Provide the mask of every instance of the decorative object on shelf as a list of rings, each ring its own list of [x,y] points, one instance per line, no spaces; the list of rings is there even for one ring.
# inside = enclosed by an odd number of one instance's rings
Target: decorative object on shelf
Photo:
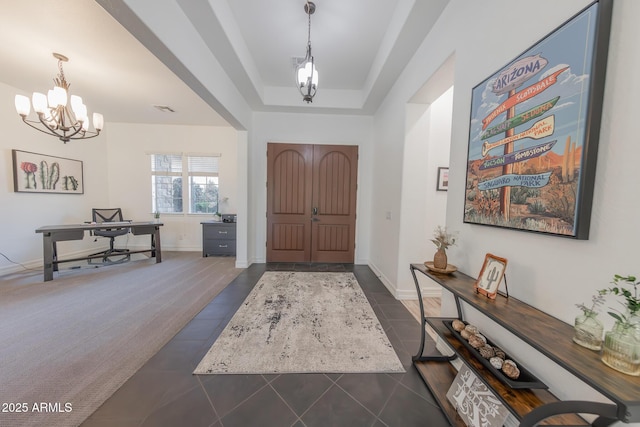
[[[640,283],[635,276],[623,276],[615,274],[612,282],[613,286],[599,292],[622,297],[624,300],[623,305],[625,309],[625,313],[615,310],[608,313],[616,320],[614,327],[605,334],[602,358],[602,362],[612,368],[629,375],[640,376],[640,318],[638,314],[640,310],[640,300],[638,296],[638,287]]]
[[[310,34],[311,30],[311,15],[316,11],[316,6],[314,3],[307,0],[304,6],[305,13],[308,15],[308,40],[307,44],[306,55],[300,64],[298,64],[296,68],[296,79],[298,89],[303,97],[304,102],[311,103],[317,91],[318,79],[318,73],[315,66],[315,61],[312,55],[311,50]]]
[[[578,344],[586,348],[593,350],[600,350],[602,346],[603,325],[597,316],[600,307],[604,301],[604,295],[601,290],[598,294],[592,297],[592,303],[589,308],[583,303],[575,305],[582,310],[583,314],[576,316],[574,323],[574,332],[573,341]]]
[[[623,373],[634,376],[640,376],[640,342],[636,327],[617,321],[611,331],[606,332],[604,341],[602,357],[602,362],[612,368]]]
[[[455,407],[457,412],[468,427],[502,427],[509,414],[508,410],[502,403],[482,381],[463,363],[446,395],[450,403]]]
[[[596,1],[472,89],[464,213],[463,222],[537,232],[587,240],[589,231],[602,108],[602,102],[592,102],[603,98],[611,18],[609,9]],[[581,83],[567,93],[567,83],[579,78]]]
[[[432,242],[436,245],[437,249],[436,253],[434,254],[433,265],[434,268],[442,270],[446,270],[448,265],[446,250],[449,246],[453,246],[456,241],[455,233],[449,233],[446,227],[438,226],[434,232]]]
[[[437,184],[437,191],[448,191],[448,184],[449,180],[448,178],[449,168],[447,167],[438,167]]]
[[[443,324],[449,329],[455,338],[461,342],[474,357],[498,379],[504,384],[514,389],[546,389],[549,387],[520,364],[516,362],[499,347],[497,346],[474,326],[461,321],[457,319],[452,320],[443,320]],[[458,323],[461,322],[465,325],[464,329],[458,330],[462,326]]]
[[[507,264],[507,259],[487,253],[480,273],[475,283],[474,288],[477,292],[486,296],[491,299],[495,299],[498,292],[499,286],[504,276]]]
[[[14,192],[50,193],[75,194],[83,194],[83,163],[82,161],[17,150],[12,150],[13,164]]]
[[[423,264],[428,268],[428,269],[434,272],[439,273],[446,274],[450,274],[456,271],[457,271],[457,267],[455,265],[449,264],[446,265],[446,268],[442,269],[438,268],[435,267],[434,262],[430,261],[428,261]]]
[[[154,218],[156,221],[160,219],[160,213],[157,209],[153,214]]]
[[[58,138],[65,143],[73,139],[88,139],[98,136],[104,125],[103,115],[93,112],[94,133],[89,131],[89,120],[86,106],[83,102],[81,97],[74,95],[69,96],[70,83],[67,83],[61,63],[69,61],[67,57],[58,53],[52,53],[58,61],[59,74],[54,80],[55,85],[53,89],[48,91],[48,96],[34,91],[32,98],[33,107],[38,116],[39,121],[27,119],[31,108],[31,104],[28,97],[21,95],[15,95],[15,104],[16,110],[25,124],[41,132]]]

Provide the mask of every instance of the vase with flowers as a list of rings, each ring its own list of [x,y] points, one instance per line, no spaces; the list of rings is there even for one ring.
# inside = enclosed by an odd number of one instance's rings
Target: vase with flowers
[[[640,300],[638,296],[638,287],[640,283],[635,276],[623,276],[615,274],[613,279],[612,286],[599,292],[622,298],[623,311],[615,310],[608,312],[616,320],[613,328],[605,334],[602,358],[603,363],[619,371],[629,375],[640,376]]]
[[[434,232],[432,242],[436,245],[437,249],[436,253],[434,254],[433,265],[435,268],[443,270],[447,269],[448,261],[446,251],[447,248],[454,245],[456,241],[455,234],[448,232],[446,227],[438,226]]]
[[[594,350],[600,350],[602,347],[602,339],[604,327],[602,323],[597,316],[600,308],[603,303],[606,295],[600,291],[592,297],[592,302],[590,306],[583,304],[576,304],[576,306],[582,310],[582,314],[577,316],[574,323],[574,332],[573,341],[582,346]]]

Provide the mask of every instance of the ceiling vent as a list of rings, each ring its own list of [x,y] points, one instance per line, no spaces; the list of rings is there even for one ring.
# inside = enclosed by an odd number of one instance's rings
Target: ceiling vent
[[[174,113],[175,111],[175,110],[168,106],[156,105],[152,106],[162,112],[169,113]]]

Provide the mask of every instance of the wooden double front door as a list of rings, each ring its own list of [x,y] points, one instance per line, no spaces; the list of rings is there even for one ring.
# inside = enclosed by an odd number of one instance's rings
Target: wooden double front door
[[[354,263],[355,238],[358,146],[288,144],[268,143],[267,155],[267,262],[309,262]]]

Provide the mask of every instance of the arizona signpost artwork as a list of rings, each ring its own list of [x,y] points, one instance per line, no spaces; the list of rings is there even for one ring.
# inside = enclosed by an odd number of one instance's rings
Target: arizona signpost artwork
[[[472,99],[464,218],[465,222],[521,229],[574,237],[580,186],[580,175],[584,172],[585,132],[592,75],[593,52],[597,12],[593,7],[587,9],[542,40],[473,89]]]

